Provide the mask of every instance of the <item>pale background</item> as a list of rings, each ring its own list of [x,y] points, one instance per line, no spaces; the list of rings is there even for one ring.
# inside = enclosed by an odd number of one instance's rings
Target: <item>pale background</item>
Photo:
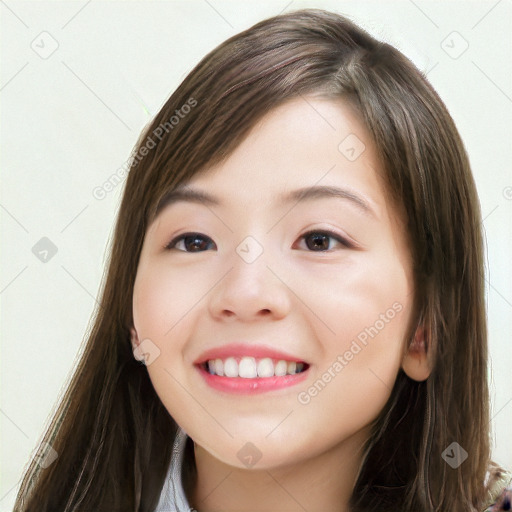
[[[480,196],[487,242],[487,293],[490,342],[494,459],[512,470],[512,397],[511,374],[512,287],[511,283],[512,197],[511,148],[512,134],[512,5],[510,1],[438,2],[421,0],[385,1],[301,1],[244,2],[214,0],[139,2],[27,2],[0,0],[1,30],[2,186],[0,208],[2,215],[2,242],[0,288],[2,309],[1,378],[1,468],[0,511],[11,511],[21,477],[74,365],[91,317],[100,283],[123,187],[119,186],[100,201],[93,196],[92,189],[103,184],[127,159],[141,131],[193,66],[208,52],[230,36],[271,15],[304,7],[320,7],[346,14],[376,36],[397,46],[424,71],[452,113],[468,149]],[[42,237],[48,237],[58,250],[45,264],[31,250]]]

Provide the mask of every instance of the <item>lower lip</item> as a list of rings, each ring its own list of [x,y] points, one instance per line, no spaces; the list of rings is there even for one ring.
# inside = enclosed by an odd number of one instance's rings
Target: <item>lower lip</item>
[[[279,376],[259,378],[243,378],[239,377],[233,378],[211,374],[206,369],[201,366],[196,366],[203,378],[209,386],[217,390],[233,394],[255,394],[268,392],[293,386],[305,380],[308,377],[309,367],[304,371],[300,373],[292,375]]]

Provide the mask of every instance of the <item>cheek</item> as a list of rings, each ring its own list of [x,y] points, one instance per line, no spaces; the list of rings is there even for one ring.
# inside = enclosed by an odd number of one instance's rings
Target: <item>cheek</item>
[[[186,316],[206,291],[191,279],[184,279],[183,274],[179,275],[176,271],[155,263],[150,266],[146,266],[139,269],[135,283],[133,299],[133,308],[134,322],[140,337],[142,336],[153,339],[158,344],[171,337],[175,337],[176,333],[186,322]]]
[[[194,304],[199,300],[199,288],[191,287],[189,282],[167,268],[163,268],[156,263],[139,268],[134,286],[133,303],[134,324],[138,333],[140,342],[147,344],[154,353],[151,363],[146,365],[149,377],[156,392],[165,407],[178,422],[186,420],[187,414],[183,413],[189,409],[190,403],[187,394],[183,392],[183,387],[186,383],[186,377],[183,353],[188,334],[192,332],[194,315],[190,314]]]
[[[336,325],[337,333],[336,341],[325,347],[326,355],[317,368],[308,386],[300,389],[297,398],[302,409],[301,414],[306,424],[319,422],[324,424],[324,435],[342,439],[371,424],[379,415],[389,398],[400,367],[402,342],[408,311],[398,303],[387,309],[382,309],[376,301],[367,306],[375,312],[383,312],[383,317],[373,315],[368,312],[347,311],[346,322],[339,320]],[[325,423],[326,416],[339,419],[339,422]]]
[[[395,252],[383,250],[355,254],[346,264],[336,267],[324,268],[307,278],[303,287],[302,293],[308,297],[308,305],[322,322],[318,324],[318,338],[322,340],[322,357],[349,351],[352,341],[357,340],[362,344],[374,338],[380,341],[374,347],[394,345],[401,346],[407,325],[412,298],[410,276]]]
[[[371,421],[376,417],[388,399],[400,368],[404,338],[410,316],[412,295],[408,275],[395,254],[361,254],[351,267],[335,276],[331,273],[329,300],[322,300],[319,293],[317,305],[322,319],[329,328],[329,333],[325,328],[317,334],[322,346],[315,375],[315,385],[309,389],[303,389],[302,404],[307,404],[313,414],[321,414],[322,409],[326,408],[347,419],[347,428],[351,422],[353,428]]]

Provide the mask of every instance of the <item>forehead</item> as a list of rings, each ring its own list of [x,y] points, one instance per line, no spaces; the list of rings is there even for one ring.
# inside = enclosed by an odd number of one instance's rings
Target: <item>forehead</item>
[[[363,213],[378,215],[381,206],[383,193],[379,176],[381,172],[370,137],[352,109],[341,100],[329,100],[313,97],[299,97],[289,101],[274,109],[255,125],[240,145],[221,163],[204,169],[178,188],[164,193],[157,208],[158,214],[170,206],[182,202],[194,202],[214,207],[228,207],[237,203],[248,207],[282,205],[295,201],[335,197],[349,201]]]

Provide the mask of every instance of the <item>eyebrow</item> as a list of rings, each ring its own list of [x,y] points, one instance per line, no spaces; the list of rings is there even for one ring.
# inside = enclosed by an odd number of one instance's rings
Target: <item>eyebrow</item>
[[[335,198],[347,200],[357,207],[362,213],[377,218],[377,216],[367,200],[355,193],[346,189],[333,186],[311,186],[283,193],[275,199],[279,203],[287,204],[292,202],[307,201],[328,198]],[[218,206],[222,205],[222,201],[218,198],[205,191],[187,187],[180,187],[165,194],[160,201],[155,214],[155,218],[160,214],[163,209],[173,204],[180,202],[188,202],[200,204],[207,206]]]

